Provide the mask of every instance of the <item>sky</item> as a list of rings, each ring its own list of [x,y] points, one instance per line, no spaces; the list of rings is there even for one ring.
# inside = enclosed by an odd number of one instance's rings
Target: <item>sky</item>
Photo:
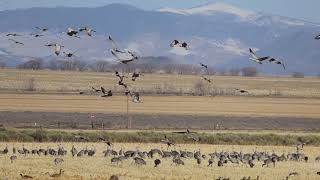
[[[206,4],[208,3],[221,2],[227,3],[245,9],[277,15],[296,18],[314,22],[320,23],[320,12],[317,7],[320,7],[320,0],[0,0],[0,11],[12,9],[22,8],[41,7],[54,7],[58,6],[75,7],[95,7],[104,6],[113,3],[118,3],[129,4],[145,10],[153,10],[158,9],[163,7],[180,8],[189,8]]]

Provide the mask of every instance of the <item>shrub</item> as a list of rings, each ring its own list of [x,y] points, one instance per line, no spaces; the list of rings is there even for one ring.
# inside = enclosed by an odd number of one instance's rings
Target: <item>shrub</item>
[[[293,74],[292,72],[292,77],[295,78],[304,78],[304,74],[300,72],[294,72]]]
[[[246,67],[242,69],[242,75],[245,76],[250,77],[254,77],[258,75],[258,71],[257,68],[253,67]]]

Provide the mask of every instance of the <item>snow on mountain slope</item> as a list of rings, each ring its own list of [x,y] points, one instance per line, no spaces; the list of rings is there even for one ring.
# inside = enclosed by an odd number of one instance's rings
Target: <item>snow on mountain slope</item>
[[[239,17],[243,19],[252,19],[256,15],[255,13],[251,11],[245,10],[232,6],[228,4],[222,3],[211,3],[213,4],[209,4],[202,6],[196,7],[189,9],[180,9],[168,8],[164,8],[157,10],[160,12],[166,12],[184,15],[193,15],[197,14],[208,15],[213,15],[216,13],[226,13],[234,15]]]

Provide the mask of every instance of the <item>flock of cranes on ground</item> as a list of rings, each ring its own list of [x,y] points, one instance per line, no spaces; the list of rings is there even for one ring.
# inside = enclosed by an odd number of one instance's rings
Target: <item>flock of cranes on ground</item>
[[[110,158],[110,163],[113,165],[117,165],[128,162],[131,162],[139,166],[145,166],[153,161],[152,166],[155,168],[161,167],[162,162],[171,163],[171,166],[184,166],[195,162],[199,167],[204,166],[208,168],[215,167],[219,168],[231,165],[242,165],[251,168],[257,167],[259,165],[263,167],[276,167],[276,164],[280,164],[284,162],[293,162],[308,163],[309,157],[305,154],[303,152],[304,143],[300,143],[296,145],[296,152],[277,154],[275,152],[255,151],[248,153],[233,151],[226,151],[207,153],[202,153],[200,149],[193,151],[191,151],[173,148],[165,150],[157,148],[153,148],[148,151],[142,151],[137,148],[133,150],[124,150],[122,147],[119,151],[114,148],[114,144],[107,140],[103,137],[99,137],[98,140],[107,144],[106,149],[101,152],[103,157]],[[5,155],[11,155],[10,158],[11,163],[18,163],[19,159],[28,156],[45,156],[54,157],[53,164],[58,167],[66,162],[63,158],[69,153],[70,153],[73,158],[79,158],[92,157],[98,155],[96,149],[93,145],[89,148],[88,146],[80,148],[77,148],[73,145],[70,151],[68,152],[64,146],[60,144],[55,149],[49,146],[46,148],[35,148],[27,149],[23,144],[21,149],[12,146],[12,150],[10,153],[7,145],[5,149],[0,151],[0,154]],[[59,173],[50,174],[48,172],[44,174],[53,177],[62,177],[64,170],[60,169]],[[300,175],[300,173],[295,171],[289,173],[284,179],[288,180],[289,178]],[[242,177],[240,180],[252,180],[262,178],[259,176],[255,177]],[[30,179],[35,177],[34,175],[20,174],[23,179]],[[320,162],[320,156],[315,158],[315,162]],[[216,179],[229,179],[225,177],[220,177]],[[320,175],[320,172],[315,172],[319,175]],[[22,156],[18,158],[19,155]]]

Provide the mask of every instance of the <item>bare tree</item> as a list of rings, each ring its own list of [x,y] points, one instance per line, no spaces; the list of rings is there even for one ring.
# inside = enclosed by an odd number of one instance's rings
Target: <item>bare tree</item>
[[[246,67],[242,69],[242,75],[245,76],[250,77],[254,77],[258,75],[258,71],[257,68],[253,67]]]
[[[292,75],[293,78],[304,78],[304,74],[300,72],[293,72]]]
[[[4,62],[0,62],[0,69],[2,69],[6,67],[6,63]]]
[[[100,60],[100,61],[95,62],[93,66],[94,71],[99,72],[105,72],[109,71],[110,67],[110,63],[108,61],[104,61]]]
[[[241,70],[237,68],[233,68],[229,70],[229,74],[232,76],[239,76],[241,71]]]
[[[43,68],[43,63],[41,59],[33,59],[18,65],[17,66],[18,69],[26,69],[39,70]]]

